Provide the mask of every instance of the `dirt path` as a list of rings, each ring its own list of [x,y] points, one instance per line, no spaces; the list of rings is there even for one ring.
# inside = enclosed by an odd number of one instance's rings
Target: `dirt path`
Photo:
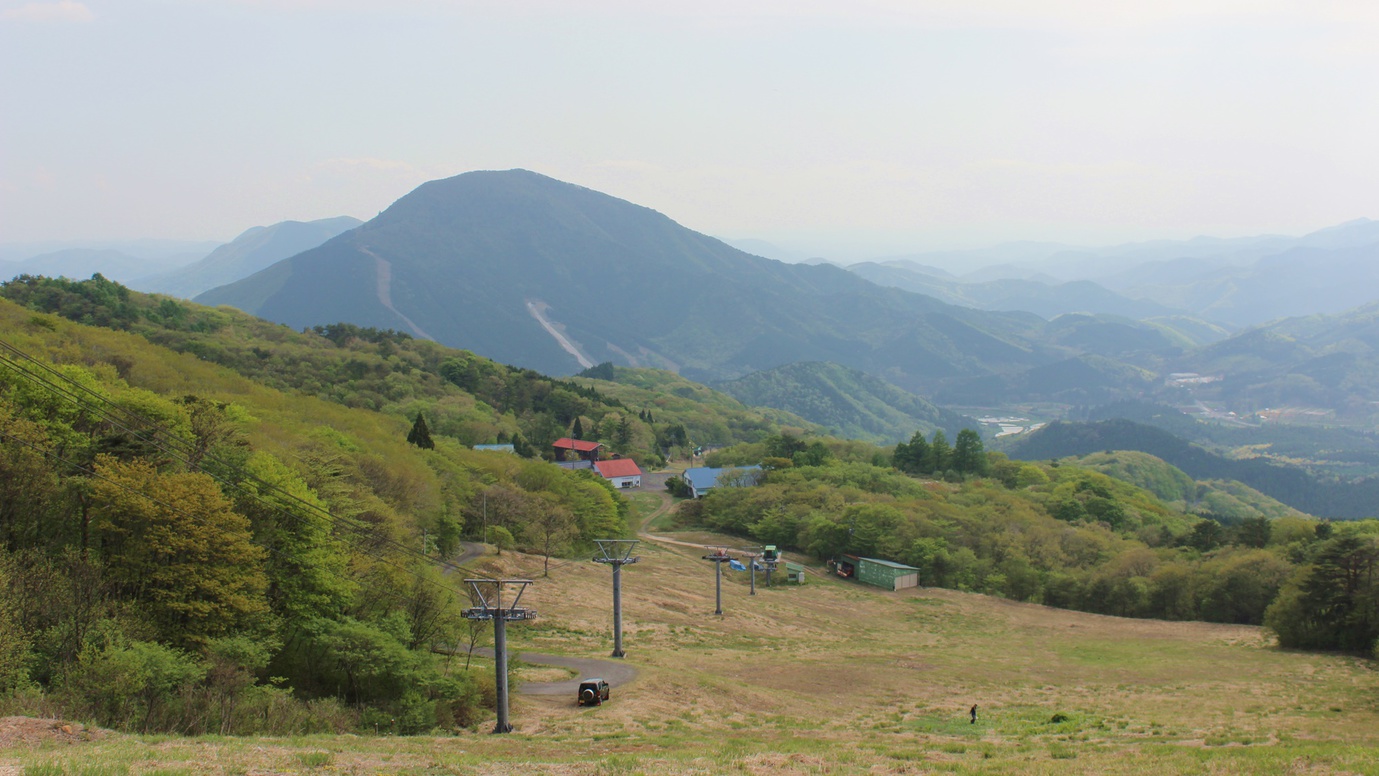
[[[656,473],[661,475],[658,480],[652,481],[653,475],[644,476],[642,492],[646,492],[657,497],[660,501],[658,507],[645,517],[637,527],[636,533],[639,538],[657,543],[697,549],[713,549],[718,545],[707,545],[683,541],[647,532],[646,528],[653,523],[656,519],[670,511],[674,506],[674,500],[670,493],[664,489],[664,480],[669,477],[671,473]]]
[[[442,574],[449,574],[458,570],[464,570],[471,561],[483,556],[487,553],[487,546],[478,542],[462,541],[460,543],[463,550],[459,555],[444,563],[442,570]]]
[[[650,525],[659,517],[674,507],[674,499],[664,488],[664,479],[670,475],[666,474],[657,484],[657,488],[647,491],[659,498],[661,502],[659,506],[648,515],[637,528],[637,536],[642,539],[660,544],[688,548],[696,550],[712,550],[724,546],[719,544],[708,544],[689,542],[647,532],[646,528]],[[805,573],[815,578],[829,578],[829,573],[819,570],[805,566]],[[782,553],[782,558],[786,557],[786,553]],[[803,559],[797,559],[802,564]]]

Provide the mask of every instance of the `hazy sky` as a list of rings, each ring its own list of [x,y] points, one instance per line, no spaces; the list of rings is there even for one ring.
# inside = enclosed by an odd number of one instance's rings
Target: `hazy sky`
[[[346,214],[368,219],[423,181],[477,169],[527,168],[653,207],[691,228],[725,237],[756,237],[835,258],[1025,238],[1089,243],[1202,234],[1296,233],[1379,212],[1379,2],[1270,0],[763,0],[589,0],[0,0],[0,242],[92,238],[228,239],[249,226]]]

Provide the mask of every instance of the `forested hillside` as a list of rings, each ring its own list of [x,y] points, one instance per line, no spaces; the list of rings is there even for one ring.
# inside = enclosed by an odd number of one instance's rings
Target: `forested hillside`
[[[1303,513],[1234,480],[1195,480],[1183,471],[1152,455],[1135,451],[1118,450],[1091,454],[1061,463],[1091,468],[1118,479],[1148,490],[1171,507],[1214,519],[1225,524],[1232,524],[1251,518],[1300,517]]]
[[[961,415],[938,407],[923,398],[860,371],[836,364],[820,362],[800,362],[750,374],[736,380],[717,384],[718,388],[750,405],[773,407],[791,412],[826,427],[835,435],[884,443],[903,441],[919,428],[928,434],[939,427],[954,435],[969,421]]]
[[[132,295],[112,283],[22,285],[72,317],[165,336],[190,351],[181,354],[129,332],[79,324],[0,300],[0,680],[0,702],[13,712],[81,718],[124,729],[232,733],[360,729],[411,732],[467,725],[491,699],[491,682],[431,653],[432,643],[459,642],[466,597],[442,567],[462,536],[485,534],[495,544],[565,552],[626,531],[626,503],[601,478],[512,455],[476,452],[439,433],[430,449],[407,443],[407,419],[268,386],[207,360],[258,362],[260,378],[320,380],[319,392],[360,390],[356,404],[387,401],[388,375],[369,370],[415,357],[402,343],[376,333],[357,351],[271,326],[262,338],[246,319]],[[414,377],[404,391],[452,397],[439,377]],[[326,380],[320,369],[358,367],[360,382]]]
[[[1348,480],[1309,471],[1297,466],[1287,466],[1261,458],[1228,459],[1157,428],[1121,419],[1090,423],[1054,422],[1010,448],[1011,456],[1029,461],[1087,455],[1096,451],[1135,450],[1151,454],[1177,467],[1196,479],[1236,480],[1303,512],[1325,518],[1348,519],[1371,517],[1379,513],[1379,479],[1367,478]]]
[[[918,567],[921,585],[975,591],[1054,606],[1125,616],[1270,625],[1284,646],[1338,648],[1370,653],[1379,634],[1379,521],[1334,524],[1300,516],[1249,516],[1228,525],[1177,510],[1143,489],[1079,465],[1011,461],[999,453],[985,453],[975,472],[961,472],[962,440],[951,448],[939,435],[933,440],[911,439],[899,464],[919,476],[907,475],[888,463],[880,450],[856,443],[814,443],[783,437],[716,453],[709,463],[728,466],[763,459],[767,469],[759,487],[714,488],[703,498],[682,503],[677,514],[684,525],[701,526],[804,552],[822,560],[847,553],[896,561]],[[942,481],[930,477],[948,461]]]
[[[583,438],[604,442],[609,449],[654,466],[670,454],[683,455],[687,438],[721,444],[759,439],[785,425],[804,428],[810,424],[780,411],[751,409],[672,375],[644,369],[650,380],[675,382],[670,391],[619,392],[610,385],[551,378],[397,332],[334,323],[299,332],[226,308],[216,309],[133,292],[99,277],[80,282],[24,277],[0,286],[0,295],[28,307],[79,321],[138,333],[153,342],[227,367],[270,386],[303,393],[348,406],[372,409],[412,421],[422,412],[432,433],[452,437],[467,445],[512,442],[526,455],[551,456],[550,442],[573,434],[577,419]],[[694,400],[678,395],[688,391]]]

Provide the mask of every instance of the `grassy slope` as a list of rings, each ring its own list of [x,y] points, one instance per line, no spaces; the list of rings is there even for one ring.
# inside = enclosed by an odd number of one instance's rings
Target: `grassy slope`
[[[1370,772],[1379,735],[1374,675],[1367,660],[1278,651],[1258,628],[1122,619],[1056,610],[939,589],[888,593],[817,576],[804,588],[776,588],[750,598],[739,573],[725,579],[725,616],[714,618],[712,571],[693,549],[642,544],[642,561],[624,574],[625,645],[641,676],[601,708],[577,709],[570,699],[516,696],[512,713],[516,733],[413,738],[315,737],[291,740],[130,738],[119,736],[74,746],[0,752],[0,767],[96,761],[134,769],[177,768],[185,772],[308,771],[311,765],[346,773],[749,773],[928,772],[1088,774]],[[515,648],[600,657],[610,651],[608,570],[590,563],[572,563],[539,580],[523,601],[541,611],[541,619],[509,629]],[[487,560],[487,570],[507,576],[539,575],[539,559],[510,554]],[[965,710],[974,702],[981,706],[981,722],[968,725]]]

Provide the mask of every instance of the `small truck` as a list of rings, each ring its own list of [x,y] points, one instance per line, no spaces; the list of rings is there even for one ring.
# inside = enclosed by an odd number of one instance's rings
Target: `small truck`
[[[610,691],[609,684],[601,678],[590,678],[581,681],[578,689],[577,706],[594,705],[600,705],[610,697]]]

